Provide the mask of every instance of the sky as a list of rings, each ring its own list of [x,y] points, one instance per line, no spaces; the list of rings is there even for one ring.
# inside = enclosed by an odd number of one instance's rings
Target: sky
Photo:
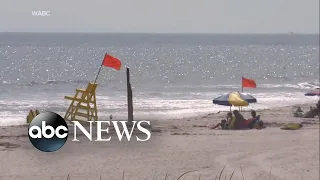
[[[297,33],[319,33],[319,0],[0,0],[0,32],[104,32],[127,33],[272,33],[288,33],[292,32]],[[50,11],[50,16],[33,16],[31,11]]]

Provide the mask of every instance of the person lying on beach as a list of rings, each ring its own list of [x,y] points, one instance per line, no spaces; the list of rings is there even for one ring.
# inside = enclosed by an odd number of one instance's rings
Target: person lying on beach
[[[228,114],[227,112],[227,116],[226,119],[221,120],[221,122],[215,125],[209,126],[210,129],[215,129],[219,127],[221,127],[223,129],[227,129],[231,128],[229,127],[232,122],[232,120],[235,118],[233,117],[231,112],[229,112]]]

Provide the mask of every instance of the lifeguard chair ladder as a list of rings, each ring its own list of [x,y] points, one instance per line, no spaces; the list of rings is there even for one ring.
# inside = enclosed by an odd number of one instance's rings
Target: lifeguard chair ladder
[[[64,98],[72,101],[66,113],[64,119],[66,120],[70,120],[68,119],[69,117],[71,121],[83,121],[83,118],[85,118],[85,120],[90,121],[92,120],[97,121],[98,119],[97,112],[96,97],[96,93],[97,84],[89,83],[86,89],[76,89],[76,93],[74,97],[66,96]],[[79,117],[82,118],[82,119],[79,119]]]

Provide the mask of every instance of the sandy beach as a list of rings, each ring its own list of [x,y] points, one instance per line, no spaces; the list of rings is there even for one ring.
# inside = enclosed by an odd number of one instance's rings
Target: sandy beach
[[[266,124],[267,128],[260,130],[210,130],[205,127],[198,126],[214,124],[218,122],[225,116],[225,112],[210,114],[192,118],[171,120],[152,121],[153,128],[162,131],[152,133],[151,139],[147,142],[126,141],[94,142],[86,141],[84,136],[80,142],[72,142],[70,137],[67,143],[59,151],[52,153],[45,153],[35,149],[29,141],[27,134],[27,126],[19,126],[1,127],[0,136],[0,180],[45,180],[50,179],[55,180],[66,179],[69,173],[72,179],[83,180],[98,180],[101,174],[102,179],[121,179],[124,171],[125,179],[165,179],[167,173],[167,179],[173,179],[188,171],[197,170],[186,175],[181,179],[198,179],[201,174],[201,180],[213,179],[226,165],[222,178],[229,177],[234,169],[234,179],[242,179],[242,172],[245,179],[268,179],[271,170],[271,179],[283,180],[298,179],[319,180],[319,117],[311,119],[297,118],[292,117],[292,106],[270,110],[261,110],[257,111],[261,118]],[[280,129],[281,123],[296,122],[303,123],[303,127],[298,130],[289,131]],[[249,112],[243,112],[245,119],[250,117]],[[307,110],[310,105],[306,105],[301,106]]]

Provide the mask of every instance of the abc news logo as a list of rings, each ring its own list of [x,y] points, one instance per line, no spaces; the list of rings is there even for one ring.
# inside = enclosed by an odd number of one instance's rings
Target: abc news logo
[[[56,113],[50,112],[46,112],[38,115],[33,119],[29,126],[28,131],[29,139],[33,146],[39,150],[45,152],[51,152],[59,150],[66,142],[68,138],[69,132],[68,126],[64,119]],[[88,121],[90,130],[88,131],[77,121],[70,121],[74,124],[73,133],[73,141],[79,141],[77,138],[77,129],[91,141],[93,141],[93,137],[92,128],[96,124],[96,138],[94,141],[99,141],[103,142],[107,141],[111,141],[111,136],[107,139],[102,138],[102,132],[109,133],[109,128],[102,128],[102,124],[110,126],[112,124],[114,128],[119,141],[122,141],[123,137],[126,136],[128,141],[130,141],[135,128],[147,136],[144,140],[136,136],[136,141],[148,141],[151,137],[151,133],[148,129],[144,128],[141,124],[146,122],[149,126],[151,121],[132,121],[132,128],[128,128],[127,121],[99,121],[94,122],[92,121]],[[123,129],[119,126],[119,122]]]

